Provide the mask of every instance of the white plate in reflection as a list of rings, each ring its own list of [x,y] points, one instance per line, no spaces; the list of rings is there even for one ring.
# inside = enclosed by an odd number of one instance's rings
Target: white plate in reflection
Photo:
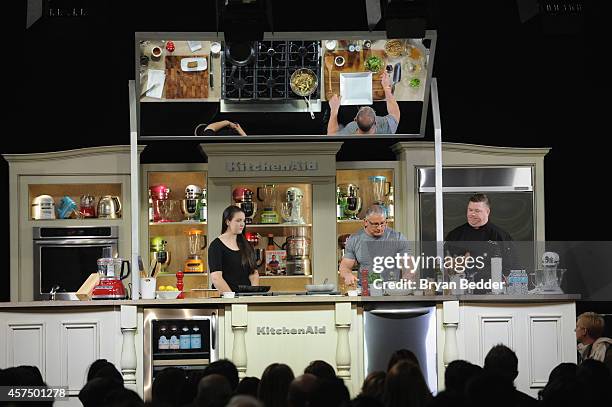
[[[353,73],[340,73],[340,83],[341,105],[370,105],[373,103],[372,86],[372,72],[357,72]]]
[[[190,71],[203,71],[207,69],[207,62],[206,58],[202,57],[198,57],[196,58],[183,58],[181,61],[181,70],[189,72]],[[197,66],[193,67],[189,67],[188,64],[191,62],[196,62]]]

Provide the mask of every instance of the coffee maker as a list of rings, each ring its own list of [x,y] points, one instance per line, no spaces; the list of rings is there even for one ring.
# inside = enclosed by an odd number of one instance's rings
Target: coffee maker
[[[170,205],[169,200],[170,188],[164,185],[160,184],[149,187],[150,189],[153,207],[153,222],[169,222],[168,216],[170,211]]]
[[[307,276],[311,275],[311,261],[309,256],[311,243],[309,238],[305,236],[288,236],[282,247],[287,251],[287,257],[286,261],[287,275],[303,275]]]
[[[205,270],[205,266],[203,258],[198,253],[207,246],[206,237],[200,229],[191,229],[187,232],[188,238],[188,244],[189,254],[185,262],[183,271],[186,273],[203,273]]]
[[[130,275],[131,270],[129,261],[121,258],[115,258],[111,257],[110,248],[104,248],[104,257],[97,259],[98,272],[100,279],[99,283],[94,288],[92,292],[92,299],[96,300],[115,299],[127,299],[127,294],[122,281]],[[127,273],[123,274],[125,270],[124,265],[127,265]]]
[[[185,198],[181,200],[181,211],[186,218],[186,220],[190,222],[197,221],[200,203],[200,198],[202,194],[202,189],[195,185],[188,185],[185,189]]]
[[[289,187],[286,192],[286,202],[283,202],[281,206],[281,214],[285,222],[295,224],[304,224],[305,222],[302,216],[302,208],[303,194],[302,190],[296,187]]]
[[[257,187],[257,199],[263,202],[263,210],[261,213],[261,224],[279,224],[279,216],[276,210],[276,199],[277,185],[273,184],[266,184],[262,187]]]
[[[356,184],[347,183],[343,184],[339,184],[338,187],[340,191],[340,195],[342,199],[346,201],[346,205],[344,209],[344,214],[347,215],[347,219],[353,220],[357,220],[359,218],[357,216],[361,210],[362,206],[362,200],[359,194],[359,188]]]
[[[239,207],[244,211],[245,215],[245,224],[253,224],[253,219],[257,210],[257,206],[256,202],[253,202],[253,191],[247,188],[239,187],[234,189],[232,194],[235,205]]]

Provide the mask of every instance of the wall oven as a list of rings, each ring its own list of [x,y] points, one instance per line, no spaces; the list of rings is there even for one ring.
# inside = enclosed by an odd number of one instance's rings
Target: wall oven
[[[152,401],[152,385],[158,373],[169,367],[177,367],[185,370],[187,375],[200,373],[211,363],[219,359],[218,348],[219,341],[218,324],[218,314],[223,311],[215,308],[179,309],[152,308],[144,310],[144,359],[143,363],[144,377],[144,401]]]
[[[33,291],[35,300],[47,300],[52,298],[51,292],[57,291],[54,298],[65,300],[77,300],[76,292],[91,273],[97,273],[97,259],[102,256],[104,248],[110,247],[113,255],[117,255],[118,249],[118,226],[94,226],[90,227],[33,227],[33,256],[34,284]]]

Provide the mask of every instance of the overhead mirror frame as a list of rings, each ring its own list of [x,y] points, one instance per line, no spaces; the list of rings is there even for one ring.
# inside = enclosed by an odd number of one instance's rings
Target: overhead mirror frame
[[[299,32],[265,33],[262,41],[240,41],[226,42],[223,33],[207,32],[138,32],[135,36],[135,79],[137,99],[138,132],[140,140],[190,140],[201,137],[208,139],[244,140],[242,133],[246,132],[249,140],[317,140],[357,138],[382,138],[405,139],[424,137],[437,35],[436,30],[430,30],[421,38],[388,39],[385,31],[361,32]],[[401,116],[395,133],[393,127],[377,127],[378,134],[327,134],[327,123],[330,115],[329,100],[336,94],[340,102],[338,117],[340,129],[354,121],[360,106],[370,105],[378,116],[385,116],[389,110],[382,81],[385,74],[389,77],[388,85],[398,105]],[[228,124],[213,132],[196,131],[218,121]],[[291,81],[313,81],[313,84],[296,84],[309,90],[307,97]],[[298,70],[315,75],[293,75]],[[234,123],[239,123],[245,132],[238,132]]]

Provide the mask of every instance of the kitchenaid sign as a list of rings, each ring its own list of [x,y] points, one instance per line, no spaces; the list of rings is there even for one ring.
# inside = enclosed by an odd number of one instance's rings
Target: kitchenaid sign
[[[311,326],[309,325],[304,327],[298,328],[279,327],[265,326],[258,326],[256,329],[257,335],[325,335],[327,331],[325,326]]]
[[[277,162],[255,162],[233,161],[226,161],[226,170],[229,172],[257,172],[280,171],[314,171],[318,170],[318,162],[314,161],[305,161],[291,160],[293,161]]]

